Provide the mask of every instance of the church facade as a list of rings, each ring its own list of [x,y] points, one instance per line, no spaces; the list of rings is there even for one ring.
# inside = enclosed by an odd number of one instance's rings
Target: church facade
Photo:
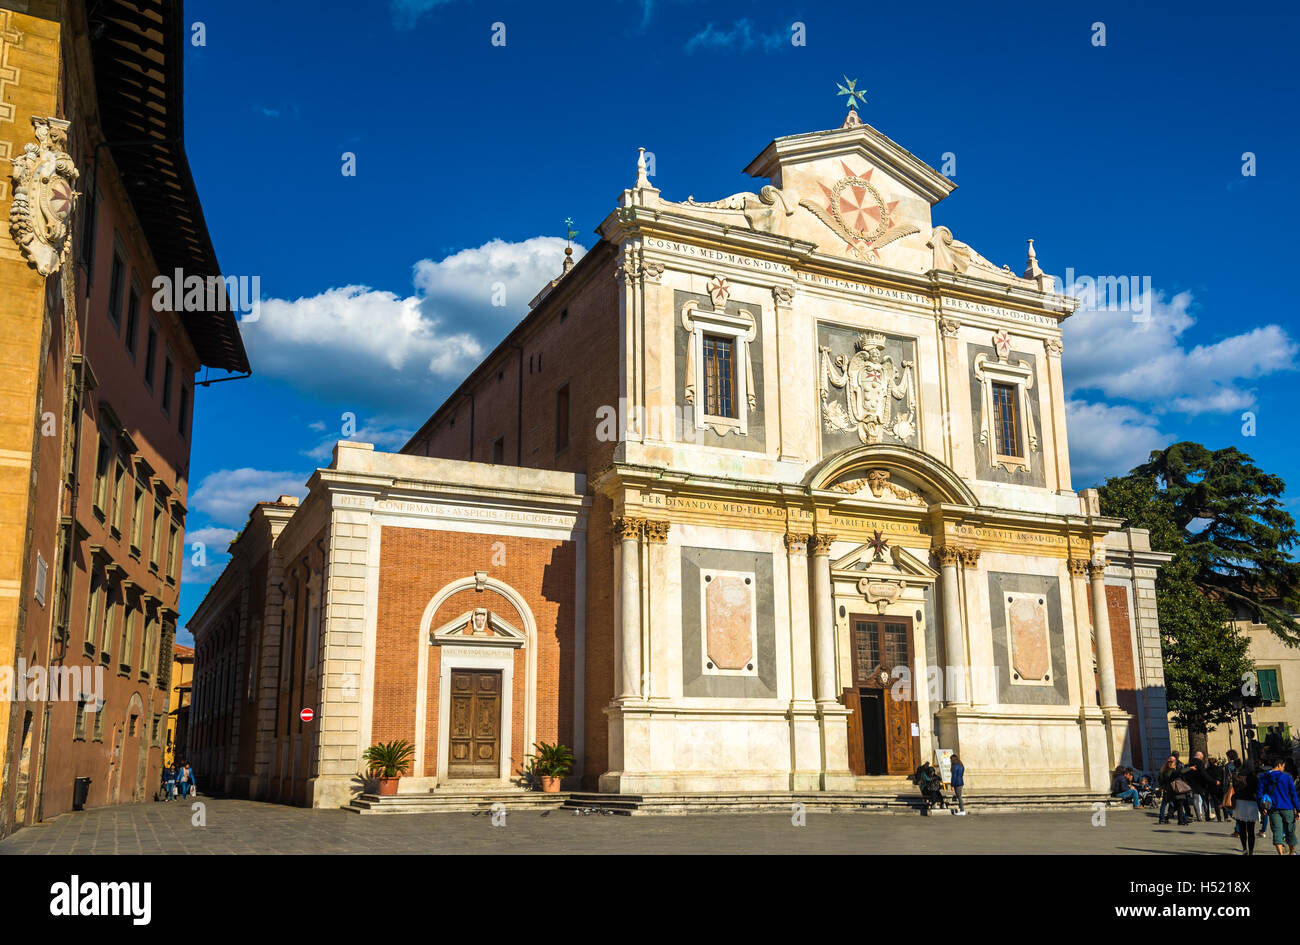
[[[406,738],[417,752],[402,792],[518,779],[537,741],[574,747],[578,766],[566,786],[626,793],[860,790],[875,776],[907,774],[945,748],[960,752],[976,790],[1106,790],[1116,763],[1155,766],[1169,746],[1152,581],[1164,557],[1100,512],[1095,492],[1071,486],[1060,324],[1076,309],[1030,255],[1022,275],[990,262],[931,216],[954,184],[851,113],[842,128],[775,139],[745,170],[766,185],[711,201],[668,201],[652,183],[643,153],[634,183],[599,227],[599,243],[540,292],[524,318],[396,455],[342,440],[299,506],[289,499],[257,506],[233,548],[233,560],[190,622],[197,648],[190,751],[201,775],[247,795],[321,806],[345,802],[361,786],[361,753],[373,742]]]

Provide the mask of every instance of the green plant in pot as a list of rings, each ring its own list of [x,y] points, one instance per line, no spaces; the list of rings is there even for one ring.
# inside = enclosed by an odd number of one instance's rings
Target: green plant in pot
[[[396,795],[401,775],[409,770],[414,753],[414,748],[407,740],[395,740],[387,743],[381,742],[366,749],[363,757],[369,765],[370,775],[378,780],[378,794],[382,796]]]
[[[540,742],[535,744],[536,754],[532,756],[529,771],[542,792],[557,793],[561,790],[561,779],[572,771],[574,757],[570,749],[561,744],[549,744]]]

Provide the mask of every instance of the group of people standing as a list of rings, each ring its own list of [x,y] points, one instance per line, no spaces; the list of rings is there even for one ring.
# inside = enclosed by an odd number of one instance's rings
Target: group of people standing
[[[1260,835],[1271,829],[1273,844],[1280,855],[1296,855],[1296,820],[1300,802],[1297,790],[1295,762],[1287,753],[1264,752],[1258,759],[1241,760],[1236,751],[1229,750],[1225,760],[1207,759],[1201,751],[1194,752],[1190,761],[1184,765],[1176,752],[1171,754],[1156,776],[1161,798],[1157,823],[1166,824],[1172,812],[1181,827],[1194,820],[1233,819],[1233,835],[1239,839],[1243,855],[1254,853],[1256,823],[1260,824]],[[1142,793],[1130,770],[1120,767],[1115,773],[1111,794],[1139,806]]]
[[[186,762],[179,766],[175,764],[165,766],[162,773],[163,791],[163,801],[169,801],[175,799],[179,793],[180,798],[185,798],[198,791],[193,771],[190,765]]]

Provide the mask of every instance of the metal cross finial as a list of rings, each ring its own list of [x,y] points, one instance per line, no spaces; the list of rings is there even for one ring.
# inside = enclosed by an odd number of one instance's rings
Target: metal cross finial
[[[865,90],[856,90],[856,79],[850,80],[844,75],[844,85],[837,84],[838,91],[837,96],[847,96],[847,105],[849,109],[856,110],[858,100],[866,105]]]

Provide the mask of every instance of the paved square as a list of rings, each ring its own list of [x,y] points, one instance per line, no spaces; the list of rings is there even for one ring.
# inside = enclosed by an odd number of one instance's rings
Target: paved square
[[[207,821],[204,827],[191,826],[191,804],[179,802],[126,805],[63,815],[45,824],[24,828],[0,843],[0,854],[323,854],[422,853],[653,854],[668,853],[889,854],[984,853],[1007,854],[1163,854],[1234,855],[1239,849],[1228,823],[1196,823],[1184,828],[1157,824],[1154,812],[1108,809],[1105,827],[1093,827],[1091,811],[972,814],[966,817],[809,812],[806,827],[793,827],[790,815],[774,813],[636,817],[577,815],[570,811],[508,813],[504,827],[492,827],[489,813],[359,816],[338,810],[312,810],[241,800],[200,798]],[[1275,855],[1270,845],[1257,843],[1257,855]]]

